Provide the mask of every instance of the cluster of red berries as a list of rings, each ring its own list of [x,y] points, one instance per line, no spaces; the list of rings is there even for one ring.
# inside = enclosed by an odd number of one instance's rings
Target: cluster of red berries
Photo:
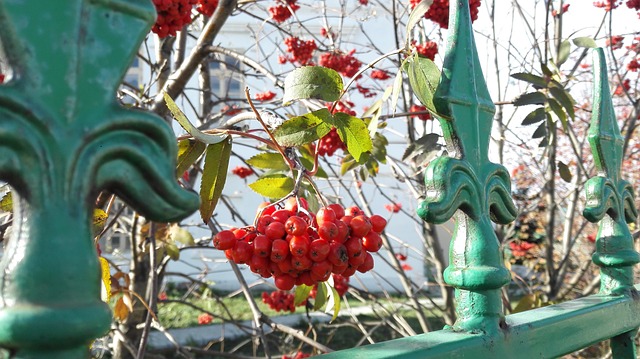
[[[294,301],[295,297],[293,293],[282,291],[274,291],[270,293],[264,292],[262,294],[262,299],[263,303],[267,304],[270,308],[278,312],[282,312],[287,311],[294,313],[295,309]],[[300,305],[304,305],[304,302],[300,304]]]
[[[611,46],[612,49],[620,49],[623,45],[624,36],[618,35],[614,35],[616,36],[612,36],[606,40],[606,46]]]
[[[240,166],[236,166],[232,171],[232,175],[233,174],[243,179],[255,173],[254,172],[251,168]]]
[[[283,57],[279,57],[279,62],[284,63],[288,61],[292,63],[298,63],[301,65],[312,65],[313,52],[317,49],[317,45],[314,39],[308,40],[302,40],[297,37],[289,37],[284,39],[284,43],[286,47],[286,51],[291,54],[291,58]]]
[[[157,13],[157,18],[156,22],[152,28],[152,31],[162,38],[169,36],[175,36],[177,31],[181,30],[183,26],[192,22],[191,11],[197,0],[153,0]]]
[[[331,156],[339,149],[345,151],[347,148],[343,141],[340,138],[335,127],[330,130],[330,132],[319,140],[318,145],[316,150],[319,156]]]
[[[420,56],[425,57],[429,59],[434,60],[436,55],[438,52],[438,46],[436,42],[431,41],[427,41],[423,43],[417,43],[416,41],[412,41],[412,45],[415,47],[417,52]]]
[[[349,277],[357,271],[364,273],[372,269],[374,264],[371,253],[379,250],[383,244],[380,235],[386,225],[386,220],[379,215],[367,216],[357,207],[352,207],[346,210],[339,204],[333,204],[322,208],[314,215],[306,208],[306,201],[299,200],[303,210],[298,211],[298,201],[292,197],[285,202],[285,208],[278,209],[273,205],[268,205],[262,209],[255,226],[220,231],[213,238],[214,247],[225,252],[227,258],[239,264],[248,264],[251,271],[265,278],[274,277],[275,286],[280,290],[289,291],[296,285],[304,284],[310,286],[328,280],[332,273]]]
[[[620,0],[605,0],[603,1],[594,1],[593,4],[596,7],[605,9],[605,11],[609,11],[616,8],[620,5],[622,1]]]
[[[291,356],[285,355],[282,356],[282,359],[301,359],[308,358],[312,355],[310,354],[309,354],[301,352],[296,352],[295,354]]]
[[[385,206],[384,206],[386,210],[393,213],[397,213],[400,211],[402,207],[401,203],[397,202],[395,203],[386,204]]]
[[[614,95],[618,95],[619,96],[624,94],[626,92],[624,91],[629,91],[631,87],[630,80],[631,79],[624,79],[623,83],[618,85],[614,91]]]
[[[629,0],[626,2],[626,6],[631,9],[638,10],[640,10],[640,0]]]
[[[345,113],[352,116],[356,116],[356,111],[352,110],[355,105],[353,102],[346,100],[343,99],[336,103],[335,107],[332,112],[332,114],[334,114],[340,112]],[[326,106],[330,110],[333,104],[333,103],[327,103]]]
[[[627,65],[627,68],[629,71],[636,72],[640,69],[640,63],[637,58],[633,58]]]
[[[386,80],[390,78],[390,76],[387,71],[381,70],[373,70],[370,75],[371,78],[373,79],[382,80]]]
[[[219,0],[198,0],[198,4],[196,8],[197,11],[202,14],[209,17],[212,16],[216,9],[218,5]]]
[[[449,13],[449,0],[434,0],[428,11],[425,14],[425,18],[429,19],[438,24],[441,28],[448,29]],[[469,0],[470,9],[470,13],[472,22],[476,20],[478,16],[478,13],[481,2],[481,0]],[[422,0],[410,0],[410,4],[412,9]]]
[[[276,95],[274,92],[270,91],[264,91],[266,92],[258,93],[255,95],[255,99],[258,101],[267,101],[271,100],[276,97],[274,96]]]
[[[365,98],[369,98],[377,96],[376,95],[375,91],[372,90],[372,89],[364,87],[358,83],[356,83],[356,88],[358,92],[362,94]]]
[[[530,242],[524,241],[513,241],[509,243],[509,244],[512,254],[516,257],[525,257],[529,251],[530,250],[537,245],[534,245],[536,244]]]
[[[409,111],[412,113],[419,112],[423,112],[428,110],[425,106],[415,104],[411,106]],[[417,118],[424,121],[431,120],[432,118],[430,113],[426,113],[422,114],[414,114],[410,115],[410,117],[415,118]]]
[[[335,52],[325,53],[321,55],[318,61],[318,65],[332,69],[340,73],[346,77],[353,77],[358,71],[362,65],[360,61],[353,56],[355,49],[354,49],[347,53]]]
[[[282,0],[278,1],[279,5],[278,5],[267,8],[273,20],[278,23],[282,23],[291,17],[300,7],[300,6],[296,4],[297,0]]]
[[[205,325],[210,324],[213,320],[213,316],[207,313],[203,313],[198,316],[198,324],[201,325]]]

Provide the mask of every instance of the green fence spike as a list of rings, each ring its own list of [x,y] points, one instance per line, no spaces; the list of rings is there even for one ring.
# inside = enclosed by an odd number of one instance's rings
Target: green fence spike
[[[105,333],[110,328],[111,316],[108,306],[100,300],[100,278],[99,265],[91,231],[93,204],[98,192],[104,188],[117,194],[143,215],[152,220],[176,221],[198,208],[198,196],[180,188],[175,180],[176,141],[172,131],[162,119],[145,112],[122,108],[116,101],[115,93],[140,45],[154,21],[155,10],[150,0],[104,0],[28,1],[0,0],[0,38],[13,70],[12,78],[0,88],[0,179],[8,182],[16,190],[14,228],[0,266],[0,345],[15,352],[15,358],[85,358],[92,339]]]
[[[451,2],[450,29],[441,80],[435,94],[434,103],[439,112],[447,116],[439,119],[447,145],[450,157],[441,157],[431,162],[425,171],[426,198],[420,205],[418,213],[424,220],[440,224],[455,216],[456,223],[450,250],[450,265],[445,271],[445,281],[456,289],[456,310],[458,318],[454,326],[454,330],[497,332],[503,316],[500,288],[510,281],[510,272],[504,267],[502,255],[491,221],[503,224],[509,223],[515,219],[517,212],[510,196],[510,177],[505,167],[488,161],[488,151],[494,108],[480,67],[471,25],[468,0]]]
[[[635,221],[637,217],[633,189],[630,183],[621,178],[621,167],[623,151],[623,140],[617,122],[609,89],[607,68],[603,48],[598,48],[594,53],[594,95],[592,116],[588,136],[598,174],[585,183],[586,204],[583,215],[590,221],[599,224],[598,233],[596,237],[596,250],[592,257],[594,262],[601,268],[601,282],[600,293],[606,295],[618,295],[627,294],[637,297],[637,293],[633,285],[633,266],[640,262],[640,254],[634,250],[634,243],[627,224]],[[635,334],[637,329],[615,337],[611,339],[613,358],[636,358]]]

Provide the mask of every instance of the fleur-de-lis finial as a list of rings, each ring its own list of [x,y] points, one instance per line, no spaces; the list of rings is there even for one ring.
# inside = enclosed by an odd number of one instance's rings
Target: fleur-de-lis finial
[[[633,290],[633,265],[640,262],[640,256],[634,249],[634,243],[627,224],[635,221],[637,216],[632,185],[621,178],[621,172],[623,141],[617,122],[609,90],[606,63],[603,49],[596,49],[594,56],[594,95],[592,116],[588,136],[598,174],[585,183],[586,203],[584,215],[589,221],[600,224],[596,241],[596,250],[593,256],[594,263],[601,267],[601,294],[621,294]]]
[[[123,108],[116,102],[115,93],[138,49],[154,20],[154,8],[150,0],[70,0],[65,2],[49,1],[0,1],[0,38],[13,70],[11,80],[0,88],[0,179],[8,182],[16,190],[13,232],[0,266],[0,346],[14,349],[18,358],[87,358],[88,342],[108,330],[111,320],[110,310],[100,299],[99,265],[91,233],[92,204],[98,191],[105,189],[117,194],[148,219],[174,222],[194,211],[198,205],[198,196],[180,188],[175,180],[176,141],[172,131],[163,120],[148,113]]]
[[[443,223],[455,215],[456,223],[450,251],[450,265],[445,272],[445,281],[456,288],[457,311],[458,317],[453,329],[472,331],[495,332],[499,330],[499,322],[503,316],[500,288],[510,281],[510,272],[504,267],[499,244],[490,221],[505,224],[513,221],[517,213],[510,196],[510,179],[505,167],[488,161],[488,152],[493,115],[495,110],[481,71],[471,25],[468,0],[451,2],[450,29],[441,80],[435,94],[434,103],[438,111],[447,117],[439,119],[447,145],[447,149],[452,157],[441,157],[431,162],[425,171],[426,198],[420,205],[418,213],[425,221]]]

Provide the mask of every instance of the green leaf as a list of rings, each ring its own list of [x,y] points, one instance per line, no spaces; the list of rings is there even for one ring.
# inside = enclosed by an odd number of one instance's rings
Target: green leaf
[[[432,153],[435,157],[435,153],[439,150],[441,146],[437,143],[440,137],[438,134],[430,133],[423,136],[407,146],[403,155],[402,158],[403,161],[408,161],[419,155],[427,153]]]
[[[403,61],[400,67],[403,70],[398,72],[394,81],[391,93],[391,103],[390,107],[392,114],[396,113],[398,98],[399,100],[399,94],[403,87],[403,71],[408,73],[408,62],[411,57],[406,57]]]
[[[343,86],[342,78],[339,73],[331,69],[319,66],[307,66],[296,69],[289,73],[285,79],[284,89],[283,104],[288,105],[295,100],[304,99],[318,99],[331,102],[339,99]]]
[[[308,286],[303,284],[296,287],[294,297],[294,306],[298,306],[303,303],[308,299],[310,293],[313,288],[312,286]]]
[[[326,309],[325,310],[326,313],[332,313],[332,318],[329,322],[333,322],[337,317],[339,313],[341,306],[341,299],[336,289],[328,284],[327,281],[323,283],[330,289],[329,293],[329,297]]]
[[[280,153],[269,152],[265,152],[256,155],[248,159],[246,162],[253,167],[262,169],[285,170],[290,169],[283,159]]]
[[[229,159],[231,154],[232,142],[230,136],[227,141],[209,145],[206,150],[205,159],[201,183],[200,192],[201,201],[200,210],[201,217],[206,224],[210,219],[221,195],[226,181]]]
[[[551,86],[549,90],[551,94],[562,106],[565,110],[567,114],[571,119],[575,118],[574,104],[575,102],[571,95],[569,94],[567,90],[561,87]]]
[[[437,87],[440,81],[440,71],[436,64],[431,60],[426,58],[420,57],[416,55],[409,64],[408,75],[411,87],[416,96],[428,110],[435,114],[437,111],[433,102],[433,98]]]
[[[178,247],[173,243],[167,243],[164,247],[168,256],[174,261],[178,261],[180,257],[180,251]]]
[[[560,177],[565,181],[565,182],[570,183],[572,179],[572,175],[569,168],[568,167],[564,162],[560,161],[558,161],[558,168]]]
[[[340,138],[346,145],[349,153],[360,163],[362,163],[361,158],[363,154],[371,150],[373,146],[367,127],[362,119],[339,112],[332,117],[331,124],[338,129],[337,131]]]
[[[560,67],[568,58],[570,53],[571,47],[571,43],[567,40],[563,40],[565,41],[562,41],[559,47],[557,57],[557,66]]]
[[[521,124],[523,126],[534,124],[543,121],[545,118],[545,109],[541,107],[534,110],[525,117]]]
[[[172,224],[169,229],[170,238],[174,241],[176,241],[189,246],[195,245],[195,242],[193,236],[189,231],[182,227],[177,224]]]
[[[313,309],[318,310],[324,306],[327,301],[327,289],[323,281],[322,283],[318,283],[316,296]]]
[[[513,78],[527,82],[538,88],[545,88],[547,85],[547,81],[542,77],[528,73],[516,73],[509,76],[513,77]]]
[[[264,177],[259,179],[253,183],[248,186],[257,193],[265,197],[272,198],[281,198],[285,196],[290,193],[293,189],[294,185],[294,180],[291,178],[283,176],[275,176],[271,177]]]
[[[516,106],[520,106],[536,104],[543,104],[547,101],[547,97],[543,93],[539,92],[533,92],[531,93],[527,93],[522,95],[515,99],[513,105]]]
[[[429,9],[433,2],[433,0],[423,0],[416,5],[410,13],[409,18],[407,22],[406,33],[405,37],[407,42],[406,46],[409,47],[409,42],[412,37],[411,32],[417,23],[422,19],[424,15]]]
[[[588,37],[579,37],[573,39],[573,43],[577,46],[579,47],[590,48],[596,48],[597,46],[595,42],[592,38]]]
[[[8,212],[12,212],[13,210],[12,191],[8,191],[0,200],[0,211]]]
[[[341,175],[345,174],[351,170],[358,167],[359,165],[351,155],[346,155],[343,159],[342,163],[341,164]]]
[[[178,123],[192,136],[197,140],[206,144],[214,144],[219,143],[225,140],[229,136],[225,135],[212,135],[203,133],[190,123],[184,114],[175,103],[171,97],[165,92],[164,95],[164,99],[168,108]]]
[[[378,161],[382,163],[386,163],[387,149],[388,141],[386,137],[379,133],[376,133],[373,138],[373,148],[371,152],[372,156]]]
[[[202,142],[187,139],[178,142],[178,156],[177,163],[176,176],[179,177],[194,164],[197,159],[202,155],[206,148],[206,144]]]
[[[332,115],[328,109],[324,108],[301,116],[294,117],[286,121],[273,132],[274,136],[280,145],[287,147],[301,146],[316,140],[326,135],[331,129]]]
[[[564,129],[567,130],[567,116],[560,104],[554,99],[549,99],[548,102],[549,107],[551,110],[562,123]]]
[[[533,139],[538,138],[545,137],[547,133],[546,124],[545,122],[542,122],[534,132],[532,136]]]

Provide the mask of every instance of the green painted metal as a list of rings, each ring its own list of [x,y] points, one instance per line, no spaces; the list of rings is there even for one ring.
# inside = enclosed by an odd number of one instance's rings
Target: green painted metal
[[[603,49],[599,48],[594,53],[594,95],[592,116],[588,136],[598,175],[589,179],[585,185],[586,202],[584,215],[589,221],[600,224],[596,240],[596,250],[592,257],[594,262],[601,268],[601,283],[600,292],[606,294],[639,296],[633,286],[633,266],[640,261],[640,254],[634,250],[634,243],[627,224],[634,222],[637,218],[633,189],[630,183],[621,178],[621,169],[623,146],[623,140],[617,122],[609,89],[606,62]],[[614,358],[636,358],[635,331],[613,338],[611,344]]]
[[[92,339],[105,333],[109,329],[111,314],[107,305],[100,300],[100,281],[99,266],[91,231],[92,205],[98,192],[103,189],[112,190],[150,220],[177,221],[198,208],[198,196],[180,188],[175,181],[176,142],[172,131],[162,119],[147,113],[123,108],[116,103],[115,92],[146,34],[154,21],[154,8],[150,0],[90,0],[44,1],[2,0],[0,4],[0,38],[13,70],[11,80],[0,88],[0,177],[16,189],[14,229],[0,267],[0,346],[11,349],[15,358],[85,358]]]
[[[505,320],[506,325],[503,331],[490,334],[462,332],[449,329],[384,342],[332,353],[320,357],[324,359],[340,358],[359,359],[409,359],[416,358],[443,359],[514,358],[523,359],[546,358],[556,358],[593,344],[631,331],[640,324],[640,299],[629,296],[621,296],[597,294],[587,297],[507,316]],[[639,285],[634,289],[640,289]]]
[[[450,29],[441,80],[434,97],[434,103],[439,113],[445,115],[438,118],[442,128],[450,157],[441,157],[431,162],[425,170],[426,197],[418,209],[419,216],[429,222],[442,223],[455,216],[455,226],[450,251],[450,265],[445,271],[445,281],[455,288],[457,320],[453,329],[475,332],[497,333],[503,319],[503,311],[500,288],[510,282],[510,272],[504,267],[502,255],[491,221],[503,224],[509,223],[515,219],[517,212],[510,196],[510,178],[506,168],[488,160],[489,141],[495,108],[491,99],[480,67],[471,24],[468,0],[451,2]]]

